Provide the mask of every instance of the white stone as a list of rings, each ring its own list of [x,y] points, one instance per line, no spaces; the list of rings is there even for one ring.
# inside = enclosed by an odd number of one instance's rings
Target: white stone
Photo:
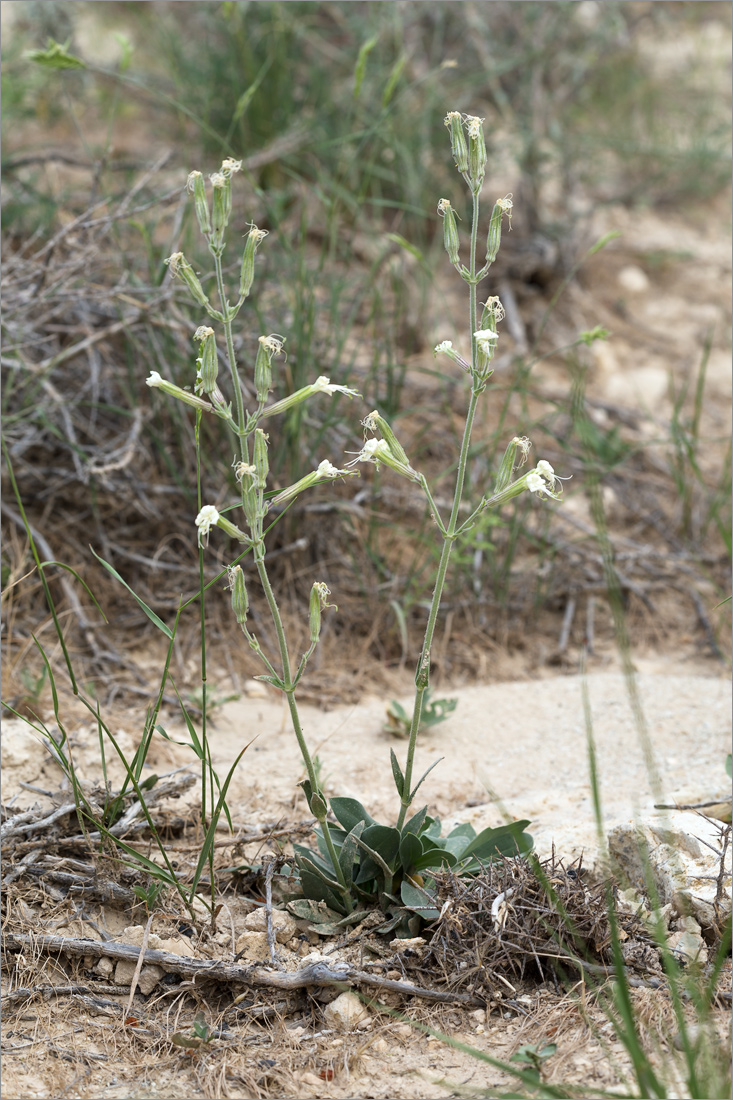
[[[409,951],[414,951],[421,952],[427,941],[422,937],[417,937],[402,939],[397,938],[390,942],[390,948],[397,953],[403,953]]]
[[[137,989],[146,996],[154,989],[158,982],[164,975],[163,969],[156,965],[143,965],[140,972]],[[115,968],[115,984],[122,985],[131,985],[137,966],[137,961],[119,960]]]
[[[369,1017],[369,1011],[359,998],[353,992],[343,992],[324,1009],[324,1016],[327,1026],[341,1030],[351,1030],[359,1025]]]
[[[693,915],[702,928],[714,927],[716,923],[714,906],[720,862],[713,849],[718,847],[720,833],[716,823],[703,817],[680,811],[674,811],[663,814],[655,814],[640,825],[622,824],[612,829],[608,836],[609,850],[635,888],[645,890],[644,868],[640,849],[648,851],[649,866],[662,906],[671,903],[680,916]],[[725,890],[720,905],[724,912],[731,912],[731,867],[729,850],[726,860]]]
[[[272,922],[276,940],[280,943],[285,943],[297,933],[297,922],[286,912],[280,910],[272,909]],[[243,924],[245,929],[250,931],[267,932],[267,915],[264,908],[259,908],[254,910],[245,917]]]
[[[237,939],[235,947],[235,953],[245,959],[252,961],[262,961],[270,959],[270,951],[266,933],[254,931],[244,931]]]
[[[623,289],[632,293],[643,293],[649,289],[649,280],[644,270],[636,265],[626,265],[618,272],[617,281]]]

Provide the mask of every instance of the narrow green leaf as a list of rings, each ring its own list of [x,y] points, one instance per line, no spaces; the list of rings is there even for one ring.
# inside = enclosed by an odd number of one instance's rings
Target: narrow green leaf
[[[39,563],[39,569],[43,569],[47,566],[54,566],[63,569],[72,575],[76,580],[84,589],[98,611],[104,622],[108,622],[104,612],[89,587],[76,570],[62,562],[54,560],[50,560]]]
[[[463,857],[474,856],[479,859],[486,860],[499,855],[515,855],[531,850],[532,842],[531,837],[523,831],[525,827],[530,824],[529,820],[521,820],[496,828],[488,828],[479,833],[468,845],[463,852]]]
[[[404,775],[393,749],[390,749],[390,756],[393,775],[397,792],[400,798],[402,798],[404,787]]]
[[[417,792],[424,781],[430,773],[444,758],[441,757],[436,760],[424,773],[417,783],[410,794],[409,803],[411,804],[414,799]]]
[[[113,567],[98,555],[90,545],[91,552],[109,573],[127,589],[136,601],[150,621],[170,639],[172,638],[172,632],[162,620],[157,615],[134,591]]]
[[[352,888],[354,867],[359,851],[357,842],[365,828],[365,822],[358,822],[347,836],[343,843],[338,857],[340,866],[342,871],[348,888]]]
[[[395,63],[386,82],[382,97],[382,105],[385,109],[389,105],[407,60],[407,54],[402,54]]]
[[[236,758],[229,771],[222,786],[220,795],[213,813],[203,842],[201,851],[190,888],[190,896],[192,901],[202,874],[213,848],[217,826],[224,806],[227,791],[236,769],[242,757],[252,742],[248,742],[241,751]]]
[[[389,240],[405,250],[423,264],[425,263],[425,258],[423,252],[418,248],[412,244],[399,234],[390,232],[386,235]],[[403,653],[406,648],[406,635],[403,644]],[[394,608],[396,601],[389,601]]]

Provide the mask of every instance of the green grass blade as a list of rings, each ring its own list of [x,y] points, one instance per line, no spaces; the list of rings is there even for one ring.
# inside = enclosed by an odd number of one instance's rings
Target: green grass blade
[[[134,591],[114,568],[97,554],[90,545],[90,550],[95,557],[112,576],[128,590],[150,621],[170,639],[172,639],[172,633],[170,629],[159,617]]]

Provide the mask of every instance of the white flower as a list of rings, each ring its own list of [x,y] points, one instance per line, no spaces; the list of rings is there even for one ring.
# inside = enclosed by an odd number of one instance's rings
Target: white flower
[[[526,475],[526,486],[532,493],[544,493],[549,495],[549,490],[541,474],[535,470]]]
[[[348,467],[360,462],[373,462],[379,470],[380,463],[383,463],[399,474],[408,478],[413,481],[420,481],[420,476],[409,464],[399,459],[390,447],[386,439],[369,438],[364,444],[362,449],[351,462],[347,463]]]
[[[444,340],[439,344],[435,346],[434,351],[437,354],[442,353],[446,353],[450,352],[453,348],[452,341],[448,340]]]
[[[321,477],[330,478],[334,478],[343,474],[345,471],[340,470],[336,467],[328,460],[324,460],[319,463],[316,473]]]
[[[559,484],[563,479],[556,475],[551,464],[545,460],[540,460],[535,468],[526,475],[526,486],[532,492],[543,493],[557,500],[561,499],[562,488]],[[554,489],[557,484],[559,486],[558,490]]]
[[[358,391],[348,388],[344,386],[330,383],[329,377],[325,376],[319,376],[313,386],[313,393],[323,392],[332,395],[337,392],[342,393],[350,397],[359,396]]]
[[[349,467],[361,461],[373,461],[378,462],[380,457],[380,452],[388,452],[389,448],[385,440],[381,440],[373,437],[364,442],[362,449],[351,462],[347,463]]]
[[[160,386],[163,382],[162,376],[156,371],[151,371],[150,376],[146,380],[146,384],[150,387],[156,387]]]
[[[497,332],[495,332],[490,329],[483,329],[475,332],[474,335],[477,341],[491,343],[498,341],[499,336]]]
[[[198,529],[198,539],[199,545],[208,545],[208,539],[211,526],[215,526],[219,522],[220,515],[216,507],[209,505],[203,507],[197,516],[195,522]]]

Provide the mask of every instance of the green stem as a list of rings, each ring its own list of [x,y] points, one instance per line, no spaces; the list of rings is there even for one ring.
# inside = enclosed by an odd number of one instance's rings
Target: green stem
[[[236,357],[233,340],[231,312],[227,301],[222,266],[221,255],[211,249],[214,260],[217,286],[221,306],[227,350],[227,359],[230,371],[232,386],[237,413],[236,417],[238,426],[237,433],[239,440],[241,458],[244,463],[249,463],[249,452],[245,428],[245,410],[241,384],[236,364]]]
[[[275,628],[282,667],[282,677],[283,689],[288,701],[293,727],[307,772],[312,793],[320,795],[315,769],[302,729],[295,697],[288,647],[281,616],[265,565],[265,548],[262,536],[262,523],[258,520],[257,524],[258,530],[251,530],[253,556]],[[211,249],[214,258],[217,286],[222,312],[228,359],[237,413],[237,431],[242,461],[249,463],[249,451],[247,439],[244,401],[236,361],[232,332],[232,312],[227,300],[220,254]],[[342,897],[349,913],[353,908],[353,902],[341,868],[327,821],[327,808],[322,814],[316,813],[335,873],[342,888]],[[325,807],[325,800],[320,796],[320,800]]]
[[[429,685],[430,665],[430,653],[449,563],[457,528],[470,446],[470,442],[478,401],[482,389],[475,381],[471,393],[459,458],[453,502],[449,523],[445,535],[423,645],[416,675],[416,693],[410,730],[400,809],[397,824],[398,829],[402,829],[412,799],[411,794],[413,767],[425,693]],[[477,303],[476,254],[479,213],[479,197],[477,191],[473,195],[473,214],[470,255],[469,304],[472,351],[472,363],[476,377],[476,340],[474,334],[477,328]]]
[[[200,662],[202,693],[201,739],[202,750],[201,765],[201,792],[202,798],[201,817],[202,827],[205,834],[207,827],[207,805],[211,805],[211,813],[215,806],[210,748],[208,743],[207,722],[208,713],[207,682],[207,664],[205,614],[206,595],[203,547],[199,546],[199,602],[200,624]],[[197,409],[195,433],[197,496],[198,510],[202,508],[202,494],[200,432],[202,413]],[[211,912],[211,925],[212,933],[216,929],[215,899],[214,847],[209,851],[209,864],[210,886],[212,907]],[[208,791],[207,788],[207,768],[208,772]]]
[[[287,699],[293,728],[306,769],[312,794],[319,795],[324,806],[326,801],[320,793],[315,768],[302,730],[292,677],[288,648],[281,616],[265,565],[264,556],[264,543],[261,541],[253,546],[254,559],[276,631],[282,666],[282,675],[283,689]],[[342,896],[349,912],[353,910],[352,899],[334,845],[327,819],[327,811],[316,814],[329,854],[335,874],[342,888]]]

